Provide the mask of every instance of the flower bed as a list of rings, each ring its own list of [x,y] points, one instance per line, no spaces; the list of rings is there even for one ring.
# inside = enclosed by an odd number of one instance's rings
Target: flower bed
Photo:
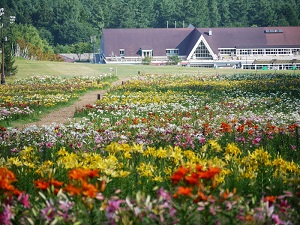
[[[253,75],[211,76],[197,76],[151,75],[137,78],[120,86],[112,88],[108,94],[93,105],[89,105],[77,111],[77,116],[84,117],[80,122],[58,126],[30,127],[23,130],[2,127],[0,131],[1,166],[1,208],[0,221],[5,224],[12,222],[27,224],[298,224],[300,220],[299,203],[300,194],[299,179],[300,174],[299,137],[300,78],[296,76],[285,76],[278,74],[253,77]]]
[[[109,86],[109,83],[104,81],[107,77],[106,75],[102,75],[98,77],[65,78],[53,76],[34,76],[27,79],[17,80],[12,85],[4,85],[0,87],[1,92],[0,101],[0,120],[2,125],[8,124],[12,121],[19,119],[23,119],[27,117],[33,117],[40,113],[39,112],[48,108],[52,108],[56,106],[65,104],[72,100],[77,99],[79,95],[89,90],[102,89]]]

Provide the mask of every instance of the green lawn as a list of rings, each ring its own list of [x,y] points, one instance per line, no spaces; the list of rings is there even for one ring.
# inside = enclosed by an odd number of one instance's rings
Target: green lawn
[[[145,73],[158,74],[221,74],[244,73],[269,73],[273,71],[267,70],[268,71],[258,70],[259,71],[251,70],[227,69],[217,69],[203,68],[193,67],[171,66],[160,66],[138,65],[104,65],[100,64],[80,63],[51,62],[49,61],[33,61],[21,59],[17,59],[16,64],[18,67],[18,72],[16,76],[12,77],[7,77],[7,83],[15,79],[20,79],[31,76],[36,75],[49,75],[72,76],[95,76],[99,75],[103,73],[110,74],[117,74],[119,78],[138,75],[139,70],[141,74]],[[295,73],[292,71],[284,71],[287,73]],[[294,72],[296,73],[300,73],[298,70]]]

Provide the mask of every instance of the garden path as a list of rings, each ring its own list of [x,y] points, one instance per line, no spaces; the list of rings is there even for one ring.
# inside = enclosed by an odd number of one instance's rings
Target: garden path
[[[45,125],[47,125],[58,124],[56,125],[68,123],[73,117],[76,109],[84,106],[88,104],[89,104],[93,105],[96,101],[99,93],[101,97],[106,93],[106,90],[98,90],[96,91],[89,92],[84,95],[80,96],[80,98],[75,102],[71,105],[51,112],[48,114],[44,116],[38,121],[33,122],[25,124],[22,125],[23,128],[29,127],[35,125],[39,127]],[[124,78],[116,81],[111,84],[114,85],[121,85],[123,81],[124,82],[128,81],[131,78]]]

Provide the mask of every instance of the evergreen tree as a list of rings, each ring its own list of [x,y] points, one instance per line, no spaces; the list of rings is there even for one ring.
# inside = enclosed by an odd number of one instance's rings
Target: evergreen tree
[[[5,45],[5,50],[4,67],[4,73],[7,77],[8,76],[16,75],[17,71],[17,66],[15,64],[15,58],[13,54],[13,52],[11,46],[11,42],[7,42]],[[1,70],[2,72],[2,67]]]
[[[219,10],[220,18],[220,22],[219,26],[222,27],[229,27],[230,25],[230,14],[229,5],[227,1],[228,0],[219,0]]]
[[[217,1],[215,0],[210,0],[208,1],[209,13],[210,23],[210,27],[218,27],[220,23],[220,16],[218,8]]]

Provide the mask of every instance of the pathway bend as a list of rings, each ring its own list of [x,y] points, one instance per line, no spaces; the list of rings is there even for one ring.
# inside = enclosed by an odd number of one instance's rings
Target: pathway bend
[[[68,123],[74,116],[76,109],[83,107],[88,104],[92,105],[96,102],[98,95],[103,96],[106,92],[106,90],[99,90],[95,91],[92,91],[85,94],[79,97],[79,99],[71,105],[51,112],[42,117],[39,121],[32,122],[25,124],[22,125],[22,128],[24,128],[36,125],[36,126],[40,127],[44,125],[63,124]],[[125,82],[131,79],[129,78],[123,78],[112,83],[111,85],[114,86],[121,85],[123,81],[124,82]]]

